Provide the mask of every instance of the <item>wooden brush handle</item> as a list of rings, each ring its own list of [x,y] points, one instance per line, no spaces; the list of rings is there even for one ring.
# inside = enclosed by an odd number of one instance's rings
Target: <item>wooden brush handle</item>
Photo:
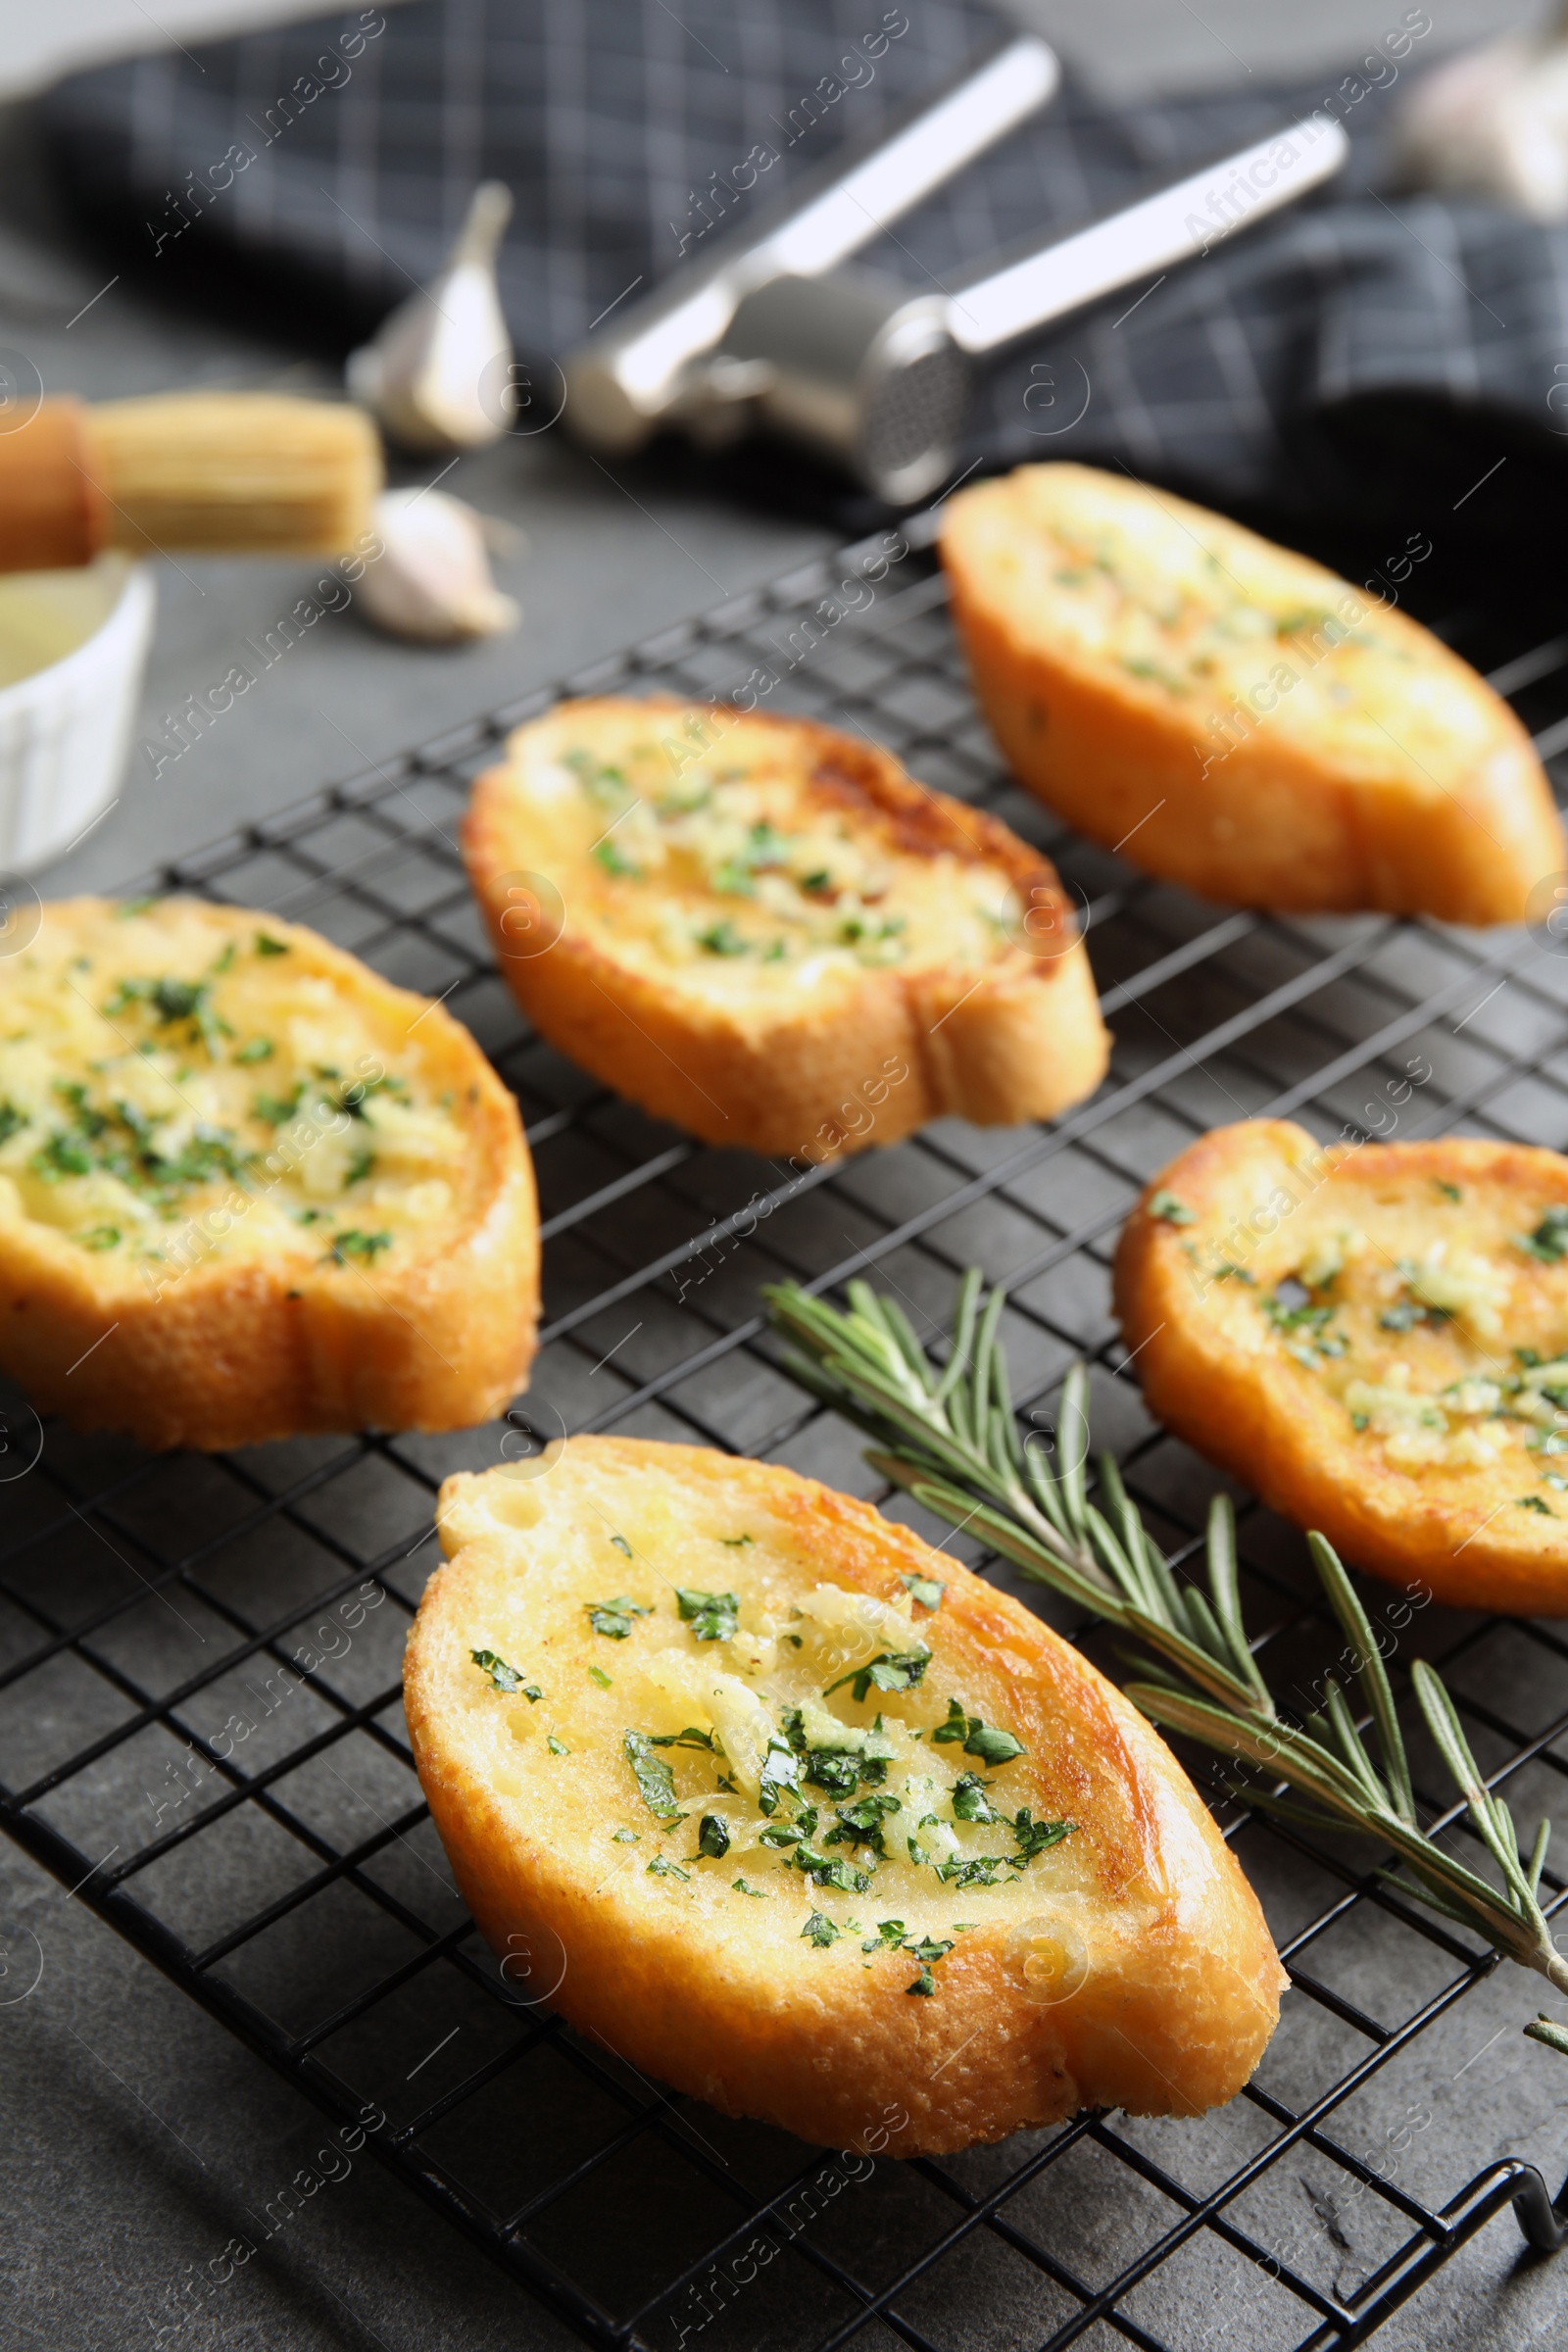
[[[84,407],[72,399],[45,401],[27,422],[0,436],[0,572],[78,566],[89,564],[108,542],[109,507],[93,467]]]
[[[348,404],[269,393],[201,391],[169,393],[88,407],[67,397],[45,402],[25,424],[0,436],[0,571],[82,565],[107,546],[140,556],[175,549],[337,556],[369,543],[372,504],[382,485],[380,443],[369,417]]]

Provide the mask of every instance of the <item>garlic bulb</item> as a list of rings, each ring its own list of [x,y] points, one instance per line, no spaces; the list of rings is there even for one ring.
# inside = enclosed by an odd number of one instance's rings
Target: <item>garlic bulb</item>
[[[514,600],[497,590],[491,576],[483,519],[464,502],[433,489],[384,491],[374,502],[371,520],[383,552],[367,564],[358,589],[368,615],[391,634],[436,644],[487,637],[516,627],[521,612]]]
[[[497,288],[495,258],[512,211],[512,195],[503,183],[489,180],[477,186],[465,222],[437,278],[394,310],[369,344],[351,355],[346,371],[350,395],[372,413],[392,440],[413,451],[457,451],[480,448],[497,441],[508,427],[512,346]]]
[[[1407,185],[1494,197],[1540,222],[1568,219],[1568,8],[1547,30],[1535,34],[1517,34],[1452,59],[1422,78],[1410,92],[1394,124],[1395,154]]]

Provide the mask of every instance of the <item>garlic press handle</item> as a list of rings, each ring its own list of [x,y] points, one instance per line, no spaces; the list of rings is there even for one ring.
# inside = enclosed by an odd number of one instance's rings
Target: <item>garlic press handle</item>
[[[1046,103],[1058,85],[1059,68],[1053,50],[1033,36],[1021,36],[781,222],[739,264],[747,288],[775,275],[817,276],[840,264]]]
[[[744,295],[779,276],[816,277],[834,268],[1049,101],[1060,76],[1055,55],[1043,40],[1021,34],[858,160],[830,159],[759,221],[717,241],[706,258],[690,263],[565,358],[565,423],[578,441],[607,454],[634,450],[673,417],[696,368],[715,352]]]
[[[1268,137],[1063,240],[1030,251],[954,289],[949,301],[949,331],[965,353],[978,356],[1156,271],[1209,251],[1233,232],[1295,201],[1338,172],[1348,155],[1348,139],[1340,123],[1321,114]]]

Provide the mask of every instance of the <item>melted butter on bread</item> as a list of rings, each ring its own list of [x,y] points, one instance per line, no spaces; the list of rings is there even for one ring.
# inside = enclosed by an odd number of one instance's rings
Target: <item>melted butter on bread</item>
[[[833,986],[866,965],[893,965],[911,972],[955,961],[983,966],[1004,953],[1024,914],[1009,873],[1001,861],[909,846],[907,827],[856,793],[851,779],[830,770],[811,735],[763,722],[732,721],[704,751],[674,766],[667,718],[628,703],[611,713],[599,705],[574,743],[570,727],[521,731],[511,783],[542,868],[573,878],[572,918],[638,970],[723,1001],[740,1002]]]
[[[1079,1654],[1026,1610],[868,1507],[781,1469],[686,1446],[584,1437],[555,1449],[535,1476],[459,1475],[441,1491],[442,1567],[430,1581],[410,1640],[404,1697],[419,1775],[466,1899],[495,1948],[554,1956],[542,1996],[659,2079],[833,2145],[875,2101],[902,2101],[908,2120],[899,2153],[957,2147],[1095,2103],[1185,2114],[1232,2094],[1272,2031],[1281,1975],[1254,1900],[1200,1801],[1155,1735]]]
[[[1532,889],[1568,860],[1549,782],[1521,721],[1482,677],[1377,587],[1358,587],[1216,514],[1119,475],[1054,462],[965,487],[945,507],[942,555],[977,698],[1014,774],[1062,815],[1138,865],[1215,899],[1293,909],[1386,908],[1475,924],[1524,921]]]
[[[1353,1564],[1421,1576],[1442,1597],[1553,1609],[1568,1599],[1568,1161],[1542,1150],[1465,1140],[1321,1149],[1290,1122],[1254,1121],[1212,1132],[1163,1171],[1124,1230],[1115,1268],[1117,1304],[1153,1411],[1303,1525],[1321,1528]]]
[[[1492,735],[1492,719],[1468,672],[1431,639],[1433,659],[1423,660],[1419,633],[1387,617],[1373,601],[1310,561],[1265,542],[1223,518],[1086,468],[1054,466],[1012,476],[1013,493],[1031,528],[1020,532],[999,499],[987,555],[995,593],[1012,603],[1041,642],[1112,673],[1122,692],[1179,706],[1221,752],[1237,708],[1263,711],[1282,744],[1301,739],[1367,771],[1387,773],[1432,800],[1463,781]]]
[[[465,1215],[466,1106],[425,1071],[417,1034],[317,968],[289,926],[172,901],[108,910],[90,938],[46,925],[35,942],[0,966],[0,1218],[47,1226],[107,1260],[165,1264],[165,1245],[182,1225],[228,1201],[231,1215],[204,1240],[204,1256],[315,1264],[333,1253],[374,1265],[409,1246],[437,1249]]]
[[[1552,1207],[1568,1210],[1568,1184],[1556,1202],[1498,1195],[1494,1188],[1429,1183],[1402,1190],[1356,1186],[1351,1170],[1322,1197],[1304,1203],[1257,1264],[1248,1288],[1275,1348],[1314,1376],[1345,1409],[1350,1429],[1403,1471],[1493,1462],[1511,1452],[1522,1480],[1542,1471],[1543,1433],[1568,1432],[1568,1416],[1551,1399],[1568,1383],[1568,1366],[1556,1360],[1568,1346],[1568,1282],[1543,1280],[1541,1235],[1553,1236]],[[1219,1250],[1194,1246],[1197,1280],[1239,1278]]]
[[[707,1882],[722,1911],[737,1869],[785,1903],[844,1910],[843,1895],[857,1895],[933,1935],[947,1925],[957,1891],[977,1918],[1015,1911],[1023,1895],[1090,1884],[1070,1853],[1071,1825],[1017,1820],[1032,1791],[1015,1768],[1024,1750],[1004,1726],[984,1725],[942,1682],[927,1637],[938,1613],[919,1610],[895,1582],[886,1598],[821,1580],[803,1591],[793,1532],[761,1510],[748,1509],[743,1527],[720,1499],[705,1511],[647,1478],[613,1497],[614,1526],[591,1513],[499,1615],[486,1600],[463,1632],[470,1654],[500,1653],[543,1689],[540,1699],[506,1696],[510,1737],[529,1750],[566,1742],[581,1774],[602,1775],[604,1803],[595,1841],[606,1853],[628,1831],[688,1874],[664,1881],[670,1902],[701,1901],[681,1890]],[[679,1826],[651,1812],[624,1753],[627,1733],[659,1742],[701,1735],[664,1749]],[[616,1576],[642,1612],[576,1665],[587,1621]],[[494,1492],[501,1506],[489,1532],[510,1524],[504,1472],[463,1490],[483,1527]],[[494,1677],[476,1664],[462,1698],[483,1720],[496,1706]],[[698,1841],[700,1819],[710,1814],[726,1823],[724,1852],[705,1855]],[[962,1735],[947,1730],[954,1697],[964,1707]],[[717,1601],[716,1617],[691,1602],[694,1591]],[[712,1586],[676,1587],[679,1575],[708,1576]]]
[[[889,1143],[945,1114],[991,1126],[1053,1116],[1093,1091],[1106,1067],[1108,1045],[1071,902],[1049,860],[989,814],[918,783],[881,747],[808,719],[711,706],[609,697],[565,702],[512,734],[503,762],[477,777],[463,828],[464,854],[508,984],[540,1035],[620,1093],[710,1143],[811,1162]]]
[[[82,1428],[118,1428],[153,1447],[245,1446],[309,1431],[462,1428],[492,1418],[524,1385],[537,1319],[539,1245],[533,1175],[516,1103],[469,1035],[444,1007],[397,987],[310,930],[264,913],[185,899],[115,905],[83,898],[44,905],[35,933],[0,961],[0,1367],[20,1381],[32,1403]]]

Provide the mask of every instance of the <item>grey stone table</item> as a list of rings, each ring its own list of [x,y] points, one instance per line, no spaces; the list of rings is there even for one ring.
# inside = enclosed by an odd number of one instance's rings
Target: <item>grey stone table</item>
[[[268,2244],[220,2296],[181,2322],[181,2290],[302,2160],[318,2130],[309,2107],[17,1851],[0,1846],[0,1920],[16,1951],[35,1936],[44,1965],[34,1988],[0,1978],[0,2345],[22,2352],[140,2352],[157,2344],[414,2352],[566,2344],[564,2330],[416,2202],[364,2162]],[[44,882],[50,892],[108,885],[520,693],[797,563],[825,543],[826,533],[607,473],[553,439],[515,443],[459,466],[446,484],[526,534],[498,574],[525,609],[518,634],[453,654],[397,647],[368,629],[353,608],[322,622],[184,756],[162,768],[138,753],[117,808]],[[297,356],[131,300],[68,239],[41,190],[24,112],[0,117],[0,342],[24,348],[49,384],[101,395],[193,383],[308,386],[323,379]],[[1280,0],[1224,0],[1179,15],[1149,0],[1106,0],[1091,20],[1068,0],[1018,0],[1018,10],[1127,88],[1152,73],[1182,80],[1330,60],[1393,19],[1375,0],[1342,0],[1305,18]],[[197,561],[159,564],[160,618],[141,721],[150,738],[169,710],[226,670],[242,638],[261,637],[311,581],[314,566]],[[1545,2347],[1568,2334],[1568,2271],[1526,2263],[1506,2217],[1482,2233],[1430,2290],[1377,2340],[1389,2347]],[[1568,2146],[1568,2071],[1510,2032],[1492,2060],[1455,2059],[1475,2160],[1553,2139]],[[1445,41],[1523,12],[1472,0],[1443,15]],[[44,53],[16,0],[0,8],[0,87],[8,36]],[[149,40],[149,12],[121,10],[122,29]],[[114,14],[94,0],[95,34]]]

